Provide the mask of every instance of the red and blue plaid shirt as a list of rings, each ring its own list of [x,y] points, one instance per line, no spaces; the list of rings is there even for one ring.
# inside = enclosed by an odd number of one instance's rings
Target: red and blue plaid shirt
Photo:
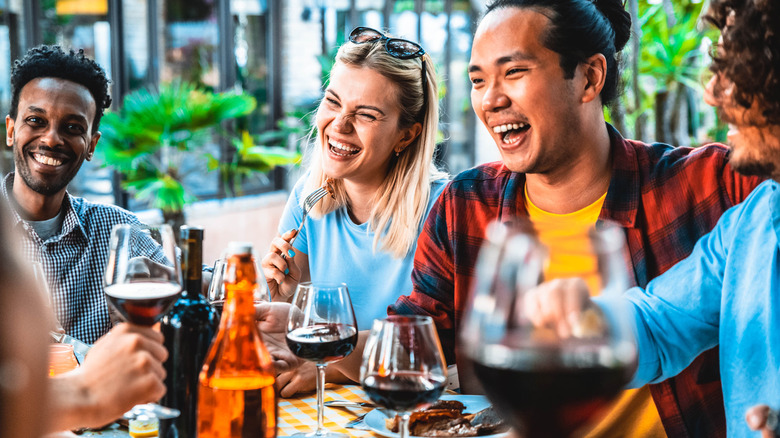
[[[737,175],[728,163],[728,149],[721,145],[711,145],[695,149],[658,144],[650,145],[622,138],[617,131],[609,127],[613,165],[611,181],[599,220],[617,223],[624,228],[636,286],[643,286],[690,254],[697,240],[713,228],[723,212],[745,199],[761,179]],[[525,174],[511,172],[500,161],[479,166],[459,174],[444,191],[431,211],[419,240],[412,275],[414,289],[410,296],[403,296],[387,309],[389,313],[430,315],[435,320],[448,362],[457,357],[455,343],[456,333],[468,300],[474,276],[477,256],[484,239],[485,226],[493,221],[511,222],[512,218],[528,216],[524,199]],[[726,437],[725,420],[716,348],[703,354],[678,376],[650,387],[652,394],[668,435],[672,437]],[[460,383],[468,385],[468,377],[461,375],[469,366],[459,359]]]

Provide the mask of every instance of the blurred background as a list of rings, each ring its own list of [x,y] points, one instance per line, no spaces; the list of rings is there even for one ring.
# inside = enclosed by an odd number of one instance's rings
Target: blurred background
[[[10,97],[9,79],[12,62],[34,46],[47,43],[82,50],[102,64],[112,80],[113,116],[104,118],[96,161],[86,163],[68,191],[95,201],[117,204],[150,217],[160,214],[207,228],[204,259],[216,258],[228,240],[252,240],[262,254],[272,238],[290,187],[301,174],[297,166],[308,130],[336,50],[355,25],[389,30],[393,35],[420,42],[436,63],[441,86],[441,111],[439,164],[453,174],[483,162],[499,159],[498,153],[471,109],[467,71],[472,35],[486,2],[480,0],[0,0],[0,107],[7,113]],[[686,0],[628,0],[626,6],[634,18],[634,34],[622,56],[624,68],[624,94],[607,112],[607,118],[628,138],[690,146],[726,137],[713,111],[702,102],[702,91],[712,40],[718,36],[698,19],[706,3]],[[0,154],[0,169],[5,173],[14,168],[10,149]]]

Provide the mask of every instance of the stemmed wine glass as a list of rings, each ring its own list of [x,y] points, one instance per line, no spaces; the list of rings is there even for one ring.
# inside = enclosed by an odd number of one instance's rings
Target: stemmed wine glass
[[[595,307],[561,316],[569,321],[572,329],[567,334],[535,318],[539,313],[539,295],[543,289],[577,287],[599,300],[610,300],[628,289],[627,265],[624,253],[624,237],[621,229],[609,223],[580,230],[564,242],[549,241],[549,248],[541,243],[535,232],[526,225],[522,231],[495,223],[488,228],[487,239],[478,257],[476,282],[460,333],[461,344],[485,392],[501,414],[526,437],[565,437],[579,434],[593,426],[630,378],[636,358],[636,348],[626,312],[606,315]],[[567,256],[569,271],[562,278],[550,268],[550,260]]]
[[[104,291],[108,301],[127,323],[143,326],[151,326],[158,322],[178,298],[182,288],[180,264],[172,230],[169,225],[150,226],[139,224],[118,224],[112,229],[109,245],[109,252],[104,281]],[[181,413],[177,410],[153,404],[136,405],[126,416],[167,419],[176,417]]]
[[[409,437],[408,427],[411,412],[434,402],[440,397],[445,388],[447,375],[447,369],[438,336],[432,318],[425,316],[412,316],[394,315],[382,320],[375,320],[365,347],[360,375],[360,380],[365,392],[374,403],[399,413],[401,420],[399,430],[401,438]]]
[[[226,258],[223,257],[216,260],[214,266],[206,297],[208,302],[216,309],[221,317],[221,315],[226,300],[225,275],[227,264]],[[256,305],[262,302],[266,302],[271,301],[269,291],[264,281],[257,282],[257,287],[254,292],[254,302]]]
[[[290,309],[286,339],[287,345],[296,356],[315,363],[317,368],[317,429],[309,434],[297,434],[292,436],[325,437],[346,437],[346,435],[331,432],[323,428],[323,405],[326,363],[343,359],[353,351],[357,343],[358,334],[356,321],[346,284],[315,284],[307,282],[298,285]]]

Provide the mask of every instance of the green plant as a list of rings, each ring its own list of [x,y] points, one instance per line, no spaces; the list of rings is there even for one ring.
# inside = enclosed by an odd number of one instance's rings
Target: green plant
[[[266,172],[277,165],[295,163],[299,154],[278,149],[265,149],[251,144],[251,137],[244,135],[240,141],[232,141],[228,153],[231,159],[215,165],[213,155],[208,150],[216,135],[232,140],[236,137],[224,127],[225,122],[250,114],[256,107],[255,98],[236,92],[212,93],[185,81],[160,85],[159,90],[141,89],[126,96],[119,111],[106,113],[101,123],[101,146],[96,150],[104,166],[110,166],[122,175],[122,188],[129,191],[138,198],[161,210],[166,222],[183,222],[183,207],[197,199],[183,182],[189,173],[219,169],[225,182],[232,181],[235,189],[242,177],[254,172]]]

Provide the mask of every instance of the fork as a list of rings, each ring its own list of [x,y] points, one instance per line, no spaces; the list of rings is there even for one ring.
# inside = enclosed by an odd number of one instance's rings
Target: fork
[[[303,205],[303,212],[301,221],[301,225],[295,234],[288,243],[292,245],[295,240],[300,233],[304,226],[306,217],[313,206],[329,193],[328,189],[324,186],[323,186],[310,193],[305,199]],[[283,253],[282,257],[285,259],[287,258]]]
[[[344,428],[352,428],[360,430],[370,430],[370,428],[365,424],[364,420],[367,413],[359,416],[345,424]]]

